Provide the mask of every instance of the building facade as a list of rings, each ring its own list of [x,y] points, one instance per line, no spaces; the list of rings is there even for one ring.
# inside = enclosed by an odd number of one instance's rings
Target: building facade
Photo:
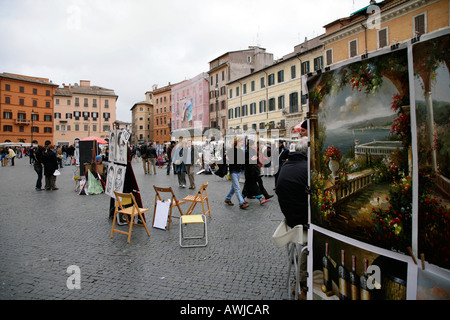
[[[172,97],[171,122],[171,131],[172,137],[176,138],[181,135],[185,137],[187,133],[194,141],[202,141],[203,134],[209,127],[209,85],[208,81],[209,77],[207,73],[202,73],[191,79],[184,81],[172,87],[171,92]]]
[[[326,31],[321,39],[324,43],[325,57],[325,66],[354,57],[363,55],[375,50],[406,40],[449,26],[449,2],[436,0],[386,0],[381,2],[370,1],[367,6],[353,13],[348,17],[338,19],[324,26]]]
[[[54,97],[54,136],[55,144],[62,145],[71,145],[77,140],[90,136],[96,136],[105,139],[109,139],[109,132],[113,128],[113,124],[116,119],[116,102],[118,97],[113,90],[97,86],[91,86],[89,81],[81,79],[80,84],[68,85],[63,84],[63,88],[57,88]]]
[[[130,138],[130,143],[134,145],[138,145],[144,143],[148,141],[153,141],[153,122],[151,121],[153,113],[153,105],[149,101],[145,100],[132,105],[134,106],[131,108],[132,116],[132,124],[131,126],[132,134]]]
[[[53,102],[53,97],[58,86],[52,83],[49,79],[8,73],[0,73],[0,142],[21,142],[33,144],[45,145],[54,143],[53,134],[53,111],[54,107]]]
[[[152,141],[158,144],[163,144],[166,142],[170,142],[171,136],[171,89],[173,85],[169,83],[167,86],[160,88],[156,85],[152,86],[152,91],[146,92],[146,96],[151,97],[153,104],[153,114],[150,118],[152,122],[153,128],[153,137]]]
[[[307,110],[305,76],[315,68],[320,68],[323,57],[323,45],[318,37],[295,47],[293,52],[280,59],[271,65],[228,83],[228,129],[236,131],[251,131],[259,132],[259,138],[272,138],[271,129],[278,129],[278,135],[282,138],[292,138],[298,135],[292,133],[293,127],[305,119]]]
[[[227,83],[241,77],[267,66],[273,63],[273,54],[266,52],[266,49],[251,45],[248,49],[228,52],[220,56],[209,62],[210,68],[209,73],[209,103],[210,127],[220,129],[223,135],[228,126],[227,119],[228,121],[227,112],[228,108],[227,103]]]

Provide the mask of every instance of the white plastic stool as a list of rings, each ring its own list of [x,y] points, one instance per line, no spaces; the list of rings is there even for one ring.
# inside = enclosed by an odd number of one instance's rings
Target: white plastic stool
[[[276,247],[279,248],[286,246],[288,258],[288,272],[286,281],[286,285],[288,292],[288,296],[292,299],[296,299],[296,298],[300,292],[300,267],[303,257],[303,253],[307,248],[307,241],[308,235],[307,230],[303,230],[303,225],[298,225],[291,229],[283,220],[275,231],[272,237]],[[292,289],[290,285],[291,271],[292,266],[294,266],[295,290],[294,296],[292,294]]]

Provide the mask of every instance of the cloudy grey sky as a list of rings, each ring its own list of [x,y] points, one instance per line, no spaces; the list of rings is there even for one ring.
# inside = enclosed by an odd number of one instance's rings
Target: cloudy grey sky
[[[160,1],[148,0],[0,0],[0,71],[47,78],[60,85],[77,83],[81,80],[90,80],[91,84],[113,89],[118,96],[116,116],[118,120],[131,121],[130,109],[135,103],[145,99],[145,94],[155,83],[160,87],[194,77],[202,72],[207,72],[209,68],[208,62],[227,52],[243,49],[253,45],[261,45],[277,59],[293,51],[295,45],[324,33],[324,25],[339,18],[345,17],[369,4],[369,0],[167,0]]]

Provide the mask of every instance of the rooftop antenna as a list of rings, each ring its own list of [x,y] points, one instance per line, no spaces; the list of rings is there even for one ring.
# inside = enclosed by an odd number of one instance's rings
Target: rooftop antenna
[[[256,36],[256,44],[259,48],[261,46],[260,41],[260,28],[258,25],[258,30]]]

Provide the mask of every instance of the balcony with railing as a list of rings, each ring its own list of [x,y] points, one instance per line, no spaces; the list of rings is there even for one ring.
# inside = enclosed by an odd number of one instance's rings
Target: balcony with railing
[[[31,120],[27,119],[14,119],[15,124],[22,125],[29,125],[31,124]]]

